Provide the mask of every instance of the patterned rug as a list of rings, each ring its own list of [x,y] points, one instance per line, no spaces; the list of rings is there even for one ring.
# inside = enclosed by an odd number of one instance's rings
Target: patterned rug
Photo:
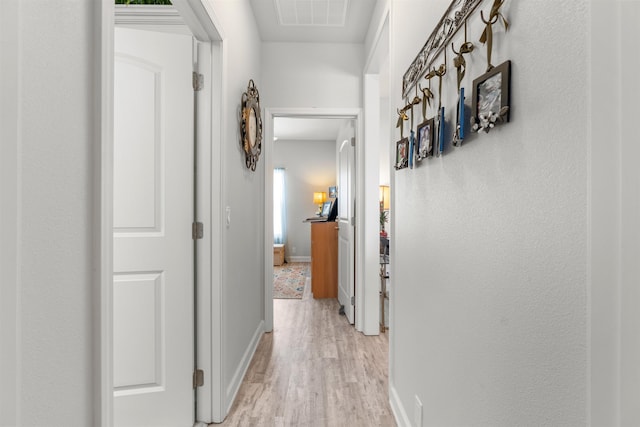
[[[310,263],[306,262],[289,262],[291,263],[286,263],[281,266],[274,266],[274,283],[273,298],[278,299],[301,299],[303,294],[304,287],[306,279],[309,275]]]

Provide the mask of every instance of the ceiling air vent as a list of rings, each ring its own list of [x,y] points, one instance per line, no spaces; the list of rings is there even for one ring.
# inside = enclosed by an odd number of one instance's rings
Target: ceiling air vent
[[[331,27],[344,27],[349,0],[274,0],[276,7],[278,16],[279,24],[283,26],[308,26]]]

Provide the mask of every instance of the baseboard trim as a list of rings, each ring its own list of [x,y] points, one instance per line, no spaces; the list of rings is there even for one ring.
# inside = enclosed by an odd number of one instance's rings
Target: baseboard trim
[[[311,257],[309,256],[290,256],[286,258],[288,262],[311,262]]]
[[[398,427],[411,427],[412,425],[402,404],[396,390],[394,386],[390,384],[389,388],[390,392],[390,405],[393,413]]]
[[[249,344],[231,381],[226,390],[226,405],[224,418],[226,418],[236,398],[241,385],[261,338],[264,333],[264,319],[259,324]]]

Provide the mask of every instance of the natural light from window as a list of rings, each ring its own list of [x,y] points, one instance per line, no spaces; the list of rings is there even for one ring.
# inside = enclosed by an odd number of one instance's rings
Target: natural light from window
[[[285,221],[286,217],[285,202],[285,168],[275,168],[274,171],[273,200],[274,214],[273,218],[274,220],[273,226],[274,234],[274,243],[279,244],[285,244]]]

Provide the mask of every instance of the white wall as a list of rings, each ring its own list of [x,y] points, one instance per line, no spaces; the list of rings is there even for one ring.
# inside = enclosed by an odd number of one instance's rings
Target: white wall
[[[388,112],[390,108],[389,98],[380,98],[380,104],[379,133],[381,136],[380,143],[381,145],[379,151],[379,185],[389,185],[390,181],[391,165],[393,163],[391,155],[390,145],[388,135],[391,126]]]
[[[239,116],[241,96],[247,89],[249,79],[253,79],[260,93],[260,97],[263,107],[265,84],[260,71],[261,54],[260,49],[261,44],[252,11],[248,1],[210,0],[216,15],[223,28],[224,38],[224,67],[223,156],[223,207],[230,209],[230,224],[225,227],[223,234],[222,311],[223,335],[222,339],[223,355],[223,385],[225,403],[228,409],[262,331],[264,316],[264,257],[263,246],[258,243],[264,234],[264,158],[261,157],[254,172],[246,168],[244,154],[240,145]]]
[[[541,2],[506,2],[502,9],[512,26],[506,35],[501,25],[494,25],[494,66],[509,58],[512,62],[512,101],[511,122],[488,133],[469,137],[461,148],[447,147],[444,157],[425,160],[419,167],[392,172],[393,194],[391,320],[391,391],[402,425],[414,425],[414,400],[417,396],[423,404],[424,425],[585,425],[588,391],[587,318],[587,163],[588,117],[587,68],[588,9],[583,1],[571,0],[550,14]],[[400,98],[402,76],[450,2],[443,0],[426,3],[418,0],[392,2],[391,115],[405,103]],[[469,20],[469,34],[477,49],[466,57],[468,67],[464,85],[470,91],[473,78],[485,73],[487,49],[477,41],[482,31],[478,12]],[[450,51],[442,101],[447,110],[448,127],[451,131],[452,109],[456,101],[455,71]],[[492,2],[485,1],[480,7],[487,12]],[[397,140],[400,134],[394,129],[391,140]],[[461,33],[454,40],[457,47],[461,44]]]
[[[328,187],[336,185],[335,141],[293,141],[279,140],[274,143],[274,167],[282,167],[286,169],[285,176],[286,198],[286,229],[287,236],[285,253],[287,261],[293,257],[311,257],[310,238],[310,223],[303,223],[304,219],[315,216],[319,206],[312,203],[313,192],[320,191],[328,192]]]
[[[588,128],[591,132],[589,165],[590,215],[589,243],[590,247],[590,329],[590,420],[592,425],[640,425],[640,409],[637,403],[640,396],[640,366],[637,362],[640,357],[640,315],[636,305],[640,295],[640,273],[637,260],[640,254],[637,219],[640,214],[640,176],[635,160],[638,156],[637,137],[637,101],[640,96],[640,84],[634,72],[640,65],[638,56],[627,54],[633,49],[632,45],[640,36],[637,23],[640,18],[640,4],[636,2],[591,0],[590,69],[591,118]]]
[[[622,135],[631,144],[634,133],[629,112],[622,115],[623,130],[616,126],[619,111],[632,111],[638,90],[629,71],[638,67],[637,58],[622,57],[616,42],[634,28],[635,6],[626,2],[623,10],[608,7],[609,2],[572,0],[548,15],[538,2],[507,2],[504,8],[513,26],[507,36],[498,32],[495,57],[513,59],[513,121],[418,169],[392,173],[396,237],[392,247],[397,286],[392,295],[391,368],[393,393],[402,421],[412,419],[414,394],[425,404],[425,425],[447,424],[524,425],[586,425],[587,371],[592,379],[590,413],[592,425],[638,424],[631,402],[638,394],[628,376],[622,387],[619,374],[635,372],[629,362],[638,351],[630,300],[621,304],[620,294],[630,298],[635,293],[632,251],[624,257],[625,286],[620,289],[620,234],[610,230],[626,223],[624,231],[637,232],[637,226],[629,222],[636,202],[629,200],[621,222],[620,156]],[[72,0],[62,2],[3,0],[0,4],[0,29],[4,38],[0,55],[1,91],[1,248],[0,374],[0,425],[93,426],[92,388],[99,369],[92,365],[92,304],[93,232],[91,199],[94,144],[91,118],[93,77],[91,44],[96,28],[90,14],[95,2]],[[225,199],[232,208],[232,222],[225,236],[225,318],[228,344],[225,367],[230,373],[260,322],[261,269],[249,267],[263,262],[251,234],[261,227],[248,212],[261,194],[257,176],[245,172],[237,144],[237,107],[248,78],[255,78],[264,104],[312,106],[328,99],[316,92],[311,97],[303,90],[281,92],[287,81],[276,76],[277,60],[262,63],[274,86],[267,88],[258,72],[258,43],[245,2],[215,1],[229,38],[226,104]],[[414,30],[434,25],[449,2],[394,1],[392,13],[392,104],[399,104],[401,75],[424,42],[424,32]],[[599,82],[620,75],[624,68],[625,95]],[[471,78],[483,70],[482,52],[477,52],[469,71]],[[332,98],[351,107],[357,95]],[[586,22],[586,5],[595,8],[590,22]],[[627,240],[625,250],[638,250]],[[622,418],[617,403],[624,398]],[[627,183],[624,194],[634,191]]]
[[[265,84],[261,94],[265,107],[270,108],[284,107],[289,108],[307,108],[311,107],[326,108],[359,107],[361,103],[361,78],[363,66],[363,48],[362,44],[276,43],[262,43],[262,74]]]
[[[638,139],[637,119],[638,115],[638,99],[640,99],[640,80],[635,72],[640,66],[640,56],[625,54],[633,51],[635,45],[640,38],[640,2],[620,2],[620,65],[620,118],[621,166],[622,212],[621,219],[622,255],[620,307],[621,315],[620,372],[621,384],[620,421],[621,425],[640,425],[640,342],[640,311],[637,306],[640,301],[640,265],[637,260],[640,255],[640,228],[637,223],[640,216],[640,170],[636,161],[640,155],[640,148],[637,143]]]
[[[97,146],[93,138],[93,99],[94,75],[92,49],[94,26],[92,12],[98,2],[74,0],[62,2],[3,0],[0,6],[2,94],[1,156],[2,164],[2,241],[1,373],[0,388],[0,425],[46,426],[85,426],[94,424],[93,385],[100,370],[92,365],[92,330],[93,326],[92,293],[98,286],[92,279],[93,260],[92,183],[94,150]]]

